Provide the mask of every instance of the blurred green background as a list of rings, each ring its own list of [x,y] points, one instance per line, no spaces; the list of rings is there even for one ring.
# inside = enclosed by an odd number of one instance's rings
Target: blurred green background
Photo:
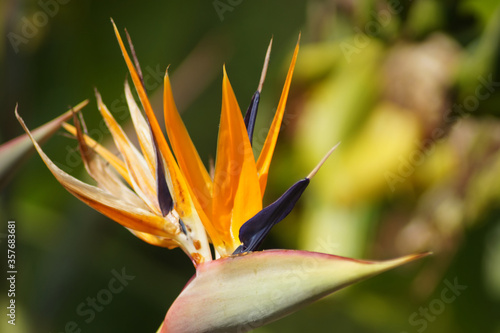
[[[268,41],[275,36],[268,77],[264,86],[255,143],[257,153],[276,108],[297,35],[302,34],[300,51],[282,131],[270,174],[266,203],[273,201],[292,183],[307,174],[333,144],[343,142],[312,183],[293,213],[273,230],[264,248],[298,248],[368,259],[384,259],[415,252],[434,251],[434,256],[353,286],[255,332],[419,332],[500,332],[500,69],[500,8],[497,0],[471,1],[398,0],[390,1],[242,1],[81,1],[55,0],[27,1],[1,0],[0,30],[5,39],[0,48],[1,88],[0,139],[2,143],[23,133],[14,116],[15,103],[29,128],[36,128],[88,97],[90,104],[83,111],[91,137],[105,144],[109,138],[98,114],[92,89],[97,88],[117,119],[126,126],[129,120],[122,98],[127,73],[109,20],[112,16],[120,29],[127,28],[133,40],[156,111],[161,112],[161,78],[169,63],[176,103],[204,161],[214,156],[220,109],[222,69],[224,62],[242,110],[246,108],[257,85]],[[1,332],[72,332],[74,324],[84,332],[155,332],[168,308],[195,270],[182,252],[150,246],[71,196],[52,176],[37,155],[22,165],[0,194],[1,248],[5,252],[7,220],[17,221],[17,326],[8,325],[2,313]],[[76,152],[76,142],[59,132],[43,148],[60,167],[81,179],[88,179]],[[123,271],[135,278],[91,319],[76,312],[80,305],[107,288],[114,271]],[[0,298],[3,310],[7,300],[3,286]]]

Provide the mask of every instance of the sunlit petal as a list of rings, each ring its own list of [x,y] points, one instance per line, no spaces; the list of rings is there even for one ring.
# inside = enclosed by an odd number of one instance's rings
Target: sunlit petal
[[[212,217],[215,225],[226,242],[228,247],[233,250],[240,244],[238,237],[238,231],[242,224],[262,208],[261,198],[254,158],[248,136],[238,104],[224,68],[221,118],[219,130],[214,180]]]
[[[134,190],[155,213],[160,214],[160,209],[156,195],[157,193],[155,180],[144,158],[130,141],[121,127],[113,117],[103,102],[101,96],[96,92],[98,107],[114,140],[115,144],[123,157],[126,166],[130,176]]]
[[[125,81],[125,95],[130,112],[132,121],[134,126],[141,149],[145,159],[152,173],[154,173],[156,163],[155,162],[155,154],[153,148],[153,146],[151,130],[147,122],[139,108],[132,94],[128,81]]]
[[[80,120],[74,115],[74,120],[77,130],[76,135],[83,163],[88,173],[97,183],[99,187],[107,191],[116,197],[121,199],[130,204],[141,209],[148,210],[148,208],[144,203],[133,191],[129,189],[110,167],[88,146],[81,130]]]
[[[46,155],[34,139],[21,118],[16,114],[20,123],[29,135],[36,149],[46,165],[58,181],[71,193],[76,197],[98,211],[126,227],[138,231],[154,234],[168,238],[174,237],[178,233],[178,229],[174,224],[166,223],[164,219],[141,208],[132,206],[128,203],[97,187],[86,184],[69,175],[56,166]]]
[[[126,50],[121,37],[116,26],[112,20],[113,27],[123,56],[130,73],[135,88],[138,94],[143,107],[155,141],[165,161],[165,165],[167,180],[170,192],[174,199],[176,209],[181,217],[186,216],[193,216],[192,210],[193,204],[189,190],[183,175],[182,174],[163,134],[146,93],[144,86],[139,75]],[[196,229],[203,226],[191,226]],[[204,236],[199,235],[201,241]]]
[[[112,19],[113,28],[123,56],[135,87],[146,115],[147,119],[160,150],[168,165],[176,165],[176,167],[169,168],[169,172],[172,173],[171,177],[176,177],[179,172],[171,151],[163,134],[150,102],[148,98],[140,77],[126,50],[117,28]]]
[[[186,180],[192,189],[206,215],[210,217],[211,211],[212,181],[188,133],[175,105],[168,73],[167,71],[164,78],[164,106],[165,122],[168,136],[177,160],[179,166]]]

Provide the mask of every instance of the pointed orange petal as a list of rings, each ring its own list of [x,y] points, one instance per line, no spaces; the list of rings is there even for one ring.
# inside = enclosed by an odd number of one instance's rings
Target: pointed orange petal
[[[239,230],[244,223],[250,219],[262,209],[262,198],[258,179],[255,164],[253,153],[251,147],[248,148],[251,159],[247,159],[244,163],[242,168],[237,191],[234,200],[231,227],[231,236],[233,239],[234,248],[231,250],[234,251],[241,243],[239,236]]]
[[[238,236],[239,227],[249,218],[262,208],[260,191],[257,176],[254,157],[240,109],[224,68],[221,121],[220,122],[215,170],[213,196],[213,209],[212,213],[214,224],[223,235],[229,250],[240,244]]]
[[[257,169],[259,177],[260,186],[262,197],[264,194],[267,182],[268,173],[281,125],[284,113],[292,78],[295,65],[299,49],[300,36],[299,36],[288,72],[286,79],[279,102],[276,113],[257,162]]]
[[[121,37],[113,20],[111,20],[120,48],[135,87],[140,99],[153,134],[154,139],[158,145],[158,147],[166,162],[167,176],[167,180],[171,194],[177,207],[181,211],[185,211],[187,215],[190,213],[191,205],[191,199],[185,183],[184,176],[182,175],[159,125],[158,121],[155,115],[139,75],[127,52]]]
[[[111,20],[114,28],[115,34],[117,39],[123,56],[135,87],[140,99],[142,105],[146,114],[147,119],[150,125],[155,139],[159,146],[159,148],[168,163],[175,161],[160,127],[140,78],[138,73],[127,52],[117,28],[113,20]],[[175,172],[175,170],[168,170],[171,172]]]
[[[175,203],[175,209],[183,219],[189,218],[190,222],[196,224],[189,227],[197,230],[199,239],[202,243],[202,247],[205,249],[203,237],[207,238],[203,229],[200,219],[196,217],[197,213],[192,211],[197,200],[193,200],[183,174],[182,174],[163,134],[146,93],[140,77],[126,50],[117,28],[111,19],[116,36],[125,61],[130,73],[133,82],[140,99],[153,134],[153,138],[156,142],[161,153],[165,161],[167,180],[168,186]],[[206,225],[207,231],[211,236],[213,241],[216,237],[213,230],[211,230],[209,225]],[[211,260],[208,256],[206,259]]]
[[[76,197],[98,211],[126,227],[135,230],[170,238],[174,237],[178,233],[178,229],[174,224],[166,222],[164,219],[145,210],[131,205],[124,201],[97,187],[84,183],[64,172],[55,165],[42,150],[29,131],[20,116],[16,113],[16,116],[26,132],[29,136],[42,159],[56,179],[71,193]]]
[[[188,183],[193,191],[205,213],[209,217],[211,211],[212,181],[193,143],[177,110],[173,96],[170,81],[167,71],[164,78],[164,108],[165,122],[168,136],[177,160],[179,166]]]

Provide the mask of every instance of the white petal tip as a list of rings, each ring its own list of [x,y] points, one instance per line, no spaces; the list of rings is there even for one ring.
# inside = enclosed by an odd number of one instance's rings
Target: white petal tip
[[[306,178],[310,179],[313,177],[314,177],[321,167],[340,144],[341,142],[339,141],[336,145],[331,148],[328,152],[317,165],[310,173]]]

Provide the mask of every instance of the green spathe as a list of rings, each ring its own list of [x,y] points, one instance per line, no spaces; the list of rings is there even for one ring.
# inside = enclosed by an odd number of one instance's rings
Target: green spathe
[[[413,255],[385,261],[364,261],[320,253],[292,250],[269,250],[245,255],[228,257],[199,265],[195,274],[168,311],[160,333],[234,332],[247,332],[276,320],[294,312],[306,305],[349,285],[427,255],[428,253]]]

